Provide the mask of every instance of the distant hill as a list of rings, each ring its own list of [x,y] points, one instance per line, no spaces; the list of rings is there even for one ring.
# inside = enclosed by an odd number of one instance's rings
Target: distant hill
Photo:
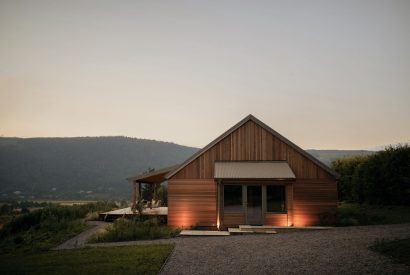
[[[389,147],[396,147],[402,145],[406,145],[410,146],[410,140],[409,140],[405,142],[399,142],[388,144],[376,146],[369,148],[366,150],[373,151],[380,151],[384,150]]]
[[[195,153],[199,149],[160,141],[122,137],[80,137],[76,138],[0,138],[0,199],[14,198],[27,199],[80,199],[129,198],[131,189],[125,178],[132,175],[145,171],[149,168],[159,168],[180,163]],[[340,157],[355,155],[367,155],[373,152],[354,150],[308,150],[308,152],[328,165],[334,160]]]
[[[75,199],[84,198],[129,197],[130,187],[125,178],[144,171],[150,168],[157,168],[180,163],[198,150],[198,149],[161,141],[122,137],[80,137],[76,138],[0,138],[0,198],[21,197],[28,199],[47,199],[71,198]]]
[[[361,150],[322,150],[308,149],[306,151],[327,165],[330,166],[332,162],[333,161],[339,158],[354,156],[365,156],[370,155],[375,153],[375,151]]]

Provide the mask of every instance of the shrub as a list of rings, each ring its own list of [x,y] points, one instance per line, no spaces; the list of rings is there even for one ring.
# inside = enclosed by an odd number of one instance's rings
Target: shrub
[[[348,157],[339,159],[332,162],[331,168],[341,176],[338,179],[338,197],[340,201],[346,201],[351,202],[356,201],[356,191],[353,185],[353,176],[357,167],[362,163],[367,160],[368,157],[364,156],[360,156],[356,157]]]
[[[337,225],[340,226],[368,225],[384,224],[386,221],[386,216],[381,214],[375,213],[375,211],[368,207],[364,206],[351,206],[347,207],[339,207],[337,210]]]
[[[85,218],[85,220],[90,221],[94,221],[99,219],[99,212],[91,212],[87,214]]]
[[[23,243],[24,239],[20,236],[18,236],[13,239],[14,243],[18,245],[19,244]]]
[[[143,240],[175,237],[179,232],[179,230],[173,229],[167,226],[162,224],[155,218],[147,220],[143,222],[135,220],[120,218],[115,221],[112,225],[107,228],[102,232],[97,233],[94,237],[91,238],[90,242],[109,242],[124,241]]]
[[[338,181],[339,199],[352,202],[363,203],[374,205],[410,205],[410,148],[407,144],[395,147],[390,147],[373,155],[366,157],[346,158],[338,160],[332,163],[332,168],[341,175]]]
[[[320,214],[319,215],[319,225],[324,226],[332,226],[336,224],[337,224],[337,216],[335,213],[329,212],[324,212]]]
[[[14,217],[10,222],[6,223],[0,231],[0,254],[9,251],[18,249],[26,251],[41,250],[48,249],[78,234],[88,227],[84,222],[84,218],[89,212],[106,211],[111,210],[116,204],[108,202],[100,202],[91,204],[67,206],[59,206],[53,205]]]

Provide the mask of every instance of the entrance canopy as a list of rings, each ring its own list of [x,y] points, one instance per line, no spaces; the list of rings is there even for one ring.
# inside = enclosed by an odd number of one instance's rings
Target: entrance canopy
[[[293,180],[296,178],[293,172],[286,161],[222,161],[218,162],[215,162],[214,177],[216,179],[244,179],[287,180]]]

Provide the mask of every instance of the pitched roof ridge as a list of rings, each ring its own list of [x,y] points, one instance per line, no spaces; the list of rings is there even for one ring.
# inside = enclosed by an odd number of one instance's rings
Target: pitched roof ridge
[[[217,160],[214,162],[256,162],[254,163],[261,162],[288,162],[287,160]]]
[[[339,175],[328,167],[328,166],[312,155],[307,152],[297,145],[267,125],[263,122],[256,118],[256,117],[252,116],[252,120],[256,123],[263,128],[267,130],[272,134],[291,147],[295,149],[300,153],[309,159],[313,161],[313,162],[333,176],[338,177]]]
[[[189,158],[185,161],[178,167],[174,170],[169,173],[165,176],[168,179],[174,175],[181,170],[190,163],[205,152],[214,145],[240,127],[253,118],[256,118],[251,114],[250,114],[230,128],[219,136],[204,147]]]
[[[175,170],[169,172],[165,177],[168,179],[177,173],[189,164],[196,159],[213,146],[219,142],[224,138],[228,136],[237,129],[239,128],[247,122],[251,120],[257,124],[288,145],[312,161],[317,165],[333,176],[338,178],[338,174],[330,169],[329,167],[319,160],[283,136],[266,124],[261,121],[251,114],[249,114],[244,118],[226,131],[200,150],[178,166]]]

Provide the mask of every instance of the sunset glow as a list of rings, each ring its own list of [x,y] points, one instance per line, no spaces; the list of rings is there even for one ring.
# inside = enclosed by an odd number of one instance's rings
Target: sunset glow
[[[310,148],[361,149],[392,143],[410,141],[410,127],[404,127],[410,119],[410,77],[410,2],[339,1],[330,6],[327,1],[300,2],[296,5],[281,1],[259,2],[238,2],[234,6],[229,2],[179,2],[101,1],[0,1],[0,135],[25,137],[100,136],[120,135],[169,141],[189,146],[202,147],[241,117],[253,114],[305,149]],[[195,131],[199,125],[207,131]]]

